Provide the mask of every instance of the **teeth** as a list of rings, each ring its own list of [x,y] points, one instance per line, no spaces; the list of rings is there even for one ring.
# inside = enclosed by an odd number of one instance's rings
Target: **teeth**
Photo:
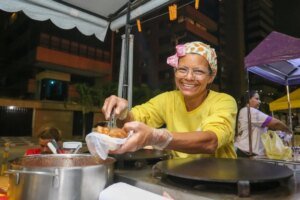
[[[194,84],[183,84],[183,86],[187,88],[191,88],[194,87]]]

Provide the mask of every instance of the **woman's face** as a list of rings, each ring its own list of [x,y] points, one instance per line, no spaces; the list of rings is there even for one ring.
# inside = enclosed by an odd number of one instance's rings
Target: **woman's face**
[[[260,104],[261,103],[260,98],[258,93],[255,93],[252,98],[249,99],[249,106],[257,109],[259,108]]]
[[[179,59],[178,67],[176,68],[175,73],[175,82],[177,87],[182,93],[186,98],[198,97],[205,93],[207,89],[207,85],[211,83],[213,81],[214,77],[214,76],[210,74],[209,65],[208,61],[202,56],[197,54],[187,54]]]

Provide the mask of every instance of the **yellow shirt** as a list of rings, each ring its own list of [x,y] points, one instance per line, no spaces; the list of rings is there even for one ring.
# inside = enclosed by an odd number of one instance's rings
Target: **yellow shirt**
[[[180,91],[172,91],[163,93],[151,99],[147,102],[141,105],[136,106],[131,110],[136,121],[140,121],[152,127],[160,127],[165,124],[167,129],[172,132],[182,132],[199,131],[213,131],[216,135],[218,139],[218,146],[214,155],[204,154],[190,154],[174,151],[174,155],[182,158],[189,157],[207,157],[230,158],[236,158],[236,155],[233,144],[234,140],[234,134],[237,110],[236,102],[232,97],[224,93],[220,93],[211,91],[203,103],[195,109],[189,112],[186,109],[183,97]]]

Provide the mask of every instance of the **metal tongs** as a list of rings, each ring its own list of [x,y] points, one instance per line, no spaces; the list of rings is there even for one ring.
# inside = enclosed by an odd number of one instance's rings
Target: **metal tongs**
[[[107,124],[107,126],[110,130],[111,129],[116,127],[116,120],[114,108],[111,113],[110,118]]]

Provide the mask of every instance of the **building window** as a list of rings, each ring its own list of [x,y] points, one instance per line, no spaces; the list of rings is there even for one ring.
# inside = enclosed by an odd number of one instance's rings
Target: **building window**
[[[63,101],[67,99],[68,95],[68,86],[66,81],[57,80],[53,79],[42,79],[41,82],[41,88],[40,99],[43,100],[48,100]]]

